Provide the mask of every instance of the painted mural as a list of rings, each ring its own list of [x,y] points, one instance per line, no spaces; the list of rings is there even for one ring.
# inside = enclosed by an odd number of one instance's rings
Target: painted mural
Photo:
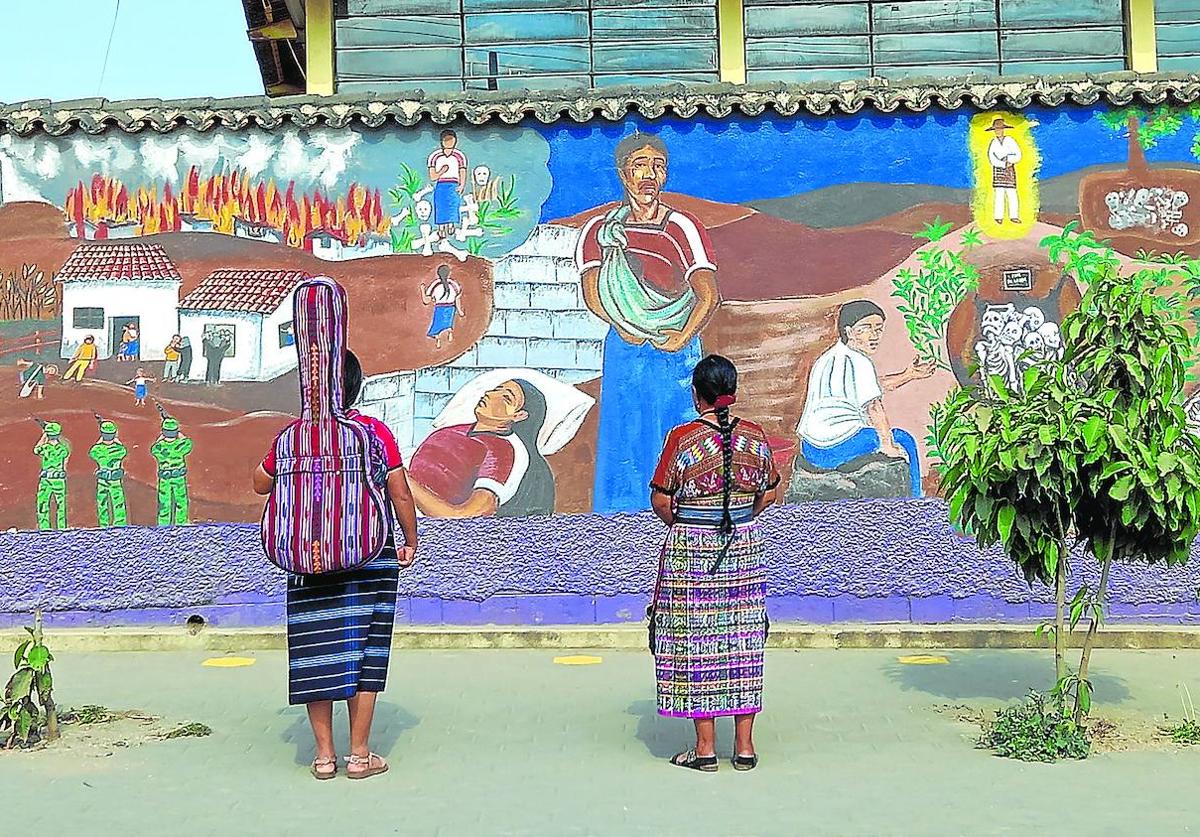
[[[1200,111],[1165,107],[1145,110],[1074,108],[902,115],[670,119],[533,126],[310,129],[0,137],[0,364],[10,370],[10,397],[0,402],[0,526],[40,529],[256,520],[261,509],[248,478],[271,440],[298,410],[290,294],[308,275],[331,275],[348,289],[351,340],[367,375],[360,409],[387,422],[403,447],[421,515],[469,517],[638,512],[647,509],[650,472],[669,428],[691,417],[690,369],[708,351],[729,355],[743,372],[739,409],[766,426],[792,502],[937,494],[931,410],[955,385],[997,378],[1016,388],[1030,362],[1062,356],[1061,324],[1084,290],[1062,270],[1063,262],[1111,247],[1128,263],[1174,271],[1184,305],[1200,297]],[[1187,403],[1200,424],[1200,396]]]

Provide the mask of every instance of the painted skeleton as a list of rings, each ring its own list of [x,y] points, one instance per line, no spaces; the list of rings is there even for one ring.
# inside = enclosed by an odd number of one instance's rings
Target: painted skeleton
[[[1024,371],[1035,363],[1045,360],[1061,360],[1064,354],[1060,329],[1056,323],[1048,321],[1042,309],[1031,306],[1019,312],[1013,304],[988,305],[981,317],[980,332],[981,338],[975,345],[975,353],[981,375],[987,380],[996,375],[1012,390],[1020,391]]]

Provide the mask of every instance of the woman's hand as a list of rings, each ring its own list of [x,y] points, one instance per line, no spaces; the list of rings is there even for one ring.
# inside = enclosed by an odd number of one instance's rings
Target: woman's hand
[[[416,559],[416,546],[406,545],[397,549],[398,563],[401,568],[407,568],[412,566]]]

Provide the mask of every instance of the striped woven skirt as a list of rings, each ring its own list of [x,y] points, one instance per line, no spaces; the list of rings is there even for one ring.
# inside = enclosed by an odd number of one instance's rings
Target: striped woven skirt
[[[397,598],[399,567],[395,550],[389,546],[379,557],[357,570],[325,576],[289,576],[287,590],[287,621],[289,676],[289,703],[293,705],[325,700],[340,700],[350,698],[360,691],[381,692],[385,687]]]
[[[654,650],[659,714],[672,717],[701,718],[756,713],[762,709],[763,666],[767,627],[763,549],[755,522],[738,523],[716,574],[710,572],[726,548],[727,538],[712,526],[677,522],[669,531],[663,553],[662,579],[654,610]]]

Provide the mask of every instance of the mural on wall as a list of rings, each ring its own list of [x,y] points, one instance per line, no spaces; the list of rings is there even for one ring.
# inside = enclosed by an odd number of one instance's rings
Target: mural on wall
[[[634,512],[647,509],[650,473],[669,427],[691,418],[690,369],[708,351],[731,356],[742,372],[738,410],[765,425],[791,501],[936,495],[931,409],[956,385],[995,379],[1017,388],[1029,363],[1062,356],[1061,320],[1079,304],[1082,290],[1060,264],[1111,248],[1124,262],[1175,270],[1187,305],[1200,301],[1198,115],[1189,109],[1067,109],[935,114],[667,119],[536,126],[245,130],[138,135],[0,136],[0,364],[11,366],[14,397],[4,402],[0,527],[154,525],[255,520],[261,509],[248,478],[273,436],[298,409],[291,293],[306,277],[328,274],[348,288],[351,341],[367,373],[360,408],[390,425],[404,451],[421,515],[452,517]],[[70,457],[70,440],[88,446],[88,457]],[[1200,397],[1189,392],[1188,413],[1200,417]]]

